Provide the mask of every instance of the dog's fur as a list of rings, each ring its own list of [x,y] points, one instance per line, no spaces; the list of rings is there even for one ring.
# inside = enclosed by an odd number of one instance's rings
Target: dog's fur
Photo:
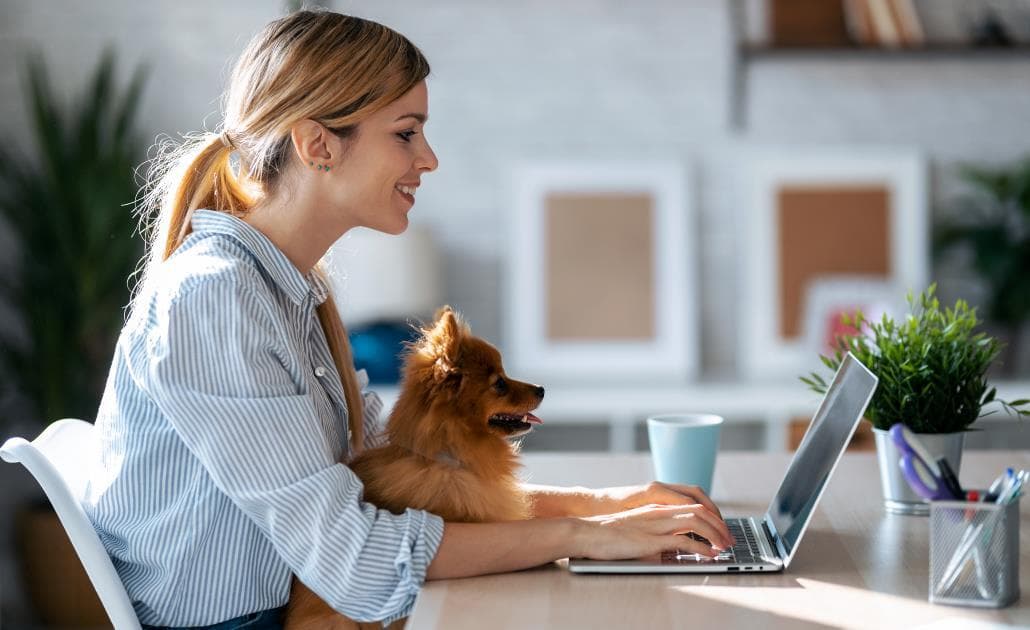
[[[539,419],[529,413],[539,405],[545,392],[542,387],[506,378],[498,351],[486,341],[473,336],[464,321],[448,306],[438,311],[434,325],[422,330],[422,337],[407,349],[400,395],[387,423],[388,444],[359,454],[349,465],[364,484],[364,500],[397,514],[409,507],[423,509],[442,517],[445,521],[472,522],[528,519],[531,507],[516,478],[519,450],[508,440],[528,432]],[[285,618],[286,630],[366,627],[337,613],[295,578]]]

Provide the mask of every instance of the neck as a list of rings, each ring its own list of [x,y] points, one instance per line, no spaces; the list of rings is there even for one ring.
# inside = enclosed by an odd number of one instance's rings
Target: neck
[[[297,190],[295,196],[288,201],[276,198],[267,199],[259,203],[244,217],[244,221],[261,232],[275,244],[302,274],[307,274],[326,253],[335,241],[343,235],[339,225],[327,225],[325,221],[320,219],[317,201],[312,198],[305,198],[304,192]]]

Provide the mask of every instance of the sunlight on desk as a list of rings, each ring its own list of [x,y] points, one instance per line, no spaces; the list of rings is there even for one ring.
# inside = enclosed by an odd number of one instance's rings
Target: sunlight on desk
[[[971,618],[983,618],[981,613],[932,605],[928,602],[805,578],[792,579],[794,586],[784,583],[774,586],[742,583],[732,586],[699,585],[673,586],[670,590],[734,606],[770,613],[777,616],[832,626],[873,627],[906,626],[911,627],[936,620],[957,617],[967,620]],[[693,615],[703,611],[695,599],[690,607]]]

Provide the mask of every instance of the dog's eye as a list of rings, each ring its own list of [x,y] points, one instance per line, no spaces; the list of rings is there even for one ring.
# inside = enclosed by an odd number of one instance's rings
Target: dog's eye
[[[508,394],[509,386],[506,380],[502,378],[498,378],[493,386],[496,392],[501,395]]]

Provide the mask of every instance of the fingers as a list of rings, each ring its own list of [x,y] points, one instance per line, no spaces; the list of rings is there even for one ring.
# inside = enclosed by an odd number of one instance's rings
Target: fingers
[[[682,499],[686,499],[691,503],[699,503],[703,505],[721,518],[721,512],[715,504],[699,486],[695,486],[678,484],[666,484],[659,482],[654,482],[654,490],[655,494],[666,497],[665,501],[656,499],[656,503],[672,502],[679,503],[687,502]]]
[[[699,544],[719,550],[731,548],[733,543],[728,534],[723,532],[717,527],[704,518],[696,514],[681,514],[673,518],[680,523],[680,529],[674,533],[681,534],[694,534],[702,537],[708,541],[701,541],[691,537],[687,537],[688,540],[695,541]]]
[[[659,497],[655,503],[677,503],[681,504],[688,502],[698,503],[702,505],[719,519],[717,525],[725,534],[731,546],[735,542],[726,527],[719,509],[699,486],[695,486],[679,484],[666,484],[659,482],[652,482],[650,491]]]
[[[724,521],[700,504],[685,506],[644,506],[641,513],[646,518],[650,518],[657,533],[665,533],[684,534],[693,532],[704,537],[716,548],[723,549],[731,547],[734,541],[727,528]]]
[[[682,555],[696,554],[710,558],[716,558],[720,552],[712,547],[702,542],[694,540],[682,535],[672,535],[663,537],[663,547],[662,551],[675,551]]]
[[[674,506],[673,509],[679,509],[675,517],[694,525],[694,519],[698,520],[697,529],[690,530],[701,534],[716,546],[723,548],[731,547],[735,541],[723,519],[702,505],[695,505],[691,506]]]

